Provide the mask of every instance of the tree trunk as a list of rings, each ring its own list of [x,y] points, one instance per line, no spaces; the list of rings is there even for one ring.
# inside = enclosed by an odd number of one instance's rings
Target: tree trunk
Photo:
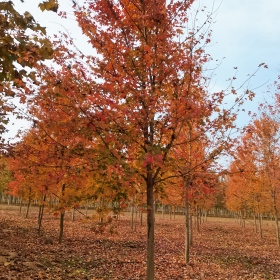
[[[89,203],[87,199],[85,209],[85,215],[87,219],[88,217],[88,205]]]
[[[63,208],[59,211],[61,211],[60,214],[60,220],[59,235],[58,243],[60,244],[62,243],[63,233],[64,227],[64,223],[65,209]],[[64,183],[62,186],[62,198],[64,195],[65,189],[66,187]]]
[[[257,219],[257,214],[254,214],[254,220],[255,232],[257,233],[258,232]],[[259,216],[258,215],[258,217],[259,217]]]
[[[29,195],[28,202],[26,212],[25,218],[27,218],[29,214],[30,206],[31,202],[31,198]]]
[[[76,221],[75,220],[75,207],[73,207],[72,210],[72,222]]]
[[[275,220],[276,235],[277,241],[277,245],[280,246],[280,235],[279,228],[278,213],[276,202],[276,198],[274,197],[273,205]]]
[[[200,232],[200,222],[199,213],[199,209],[197,205],[196,207],[196,226],[197,232]]]
[[[61,244],[62,242],[63,234],[64,226],[64,222],[65,210],[61,210],[62,212],[60,214],[60,221],[59,236],[58,243]]]
[[[132,197],[131,202],[131,229],[133,232],[134,228],[134,201]]]
[[[148,164],[147,167],[147,220],[147,234],[148,232],[147,241],[147,280],[154,280],[154,201],[153,186],[152,169],[150,164]]]
[[[22,207],[22,198],[20,201],[20,205],[19,212],[21,215]]]
[[[99,221],[102,225],[104,219],[103,218],[104,204],[104,200],[102,196],[100,199],[99,205],[100,209],[99,217]]]
[[[38,221],[38,234],[40,234],[41,230],[42,221],[44,206],[44,204],[39,206]]]
[[[39,209],[38,222],[38,233],[40,234],[42,222],[43,215],[45,202],[46,200],[46,193],[43,197],[43,203],[44,204],[40,205]]]
[[[260,238],[263,238],[262,229],[262,216],[260,212],[258,216],[259,228],[259,232]]]
[[[189,212],[189,243],[191,247],[193,244],[193,227],[192,218],[192,214],[189,210],[190,214]]]
[[[190,231],[189,210],[188,198],[187,185],[186,187],[185,196],[186,194],[185,203],[185,251],[184,256],[186,264],[187,263],[189,263],[190,243]]]

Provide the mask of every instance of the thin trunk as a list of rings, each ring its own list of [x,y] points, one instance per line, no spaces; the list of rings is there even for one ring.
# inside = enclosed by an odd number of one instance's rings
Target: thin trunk
[[[72,222],[76,221],[75,220],[75,208],[73,206],[72,211]]]
[[[45,203],[46,199],[46,195],[44,195],[43,198],[43,203],[44,204],[40,205],[39,209],[38,222],[38,233],[40,234],[42,223],[43,216]]]
[[[139,219],[140,219],[139,215],[138,214],[138,207],[139,206],[134,206],[135,219],[134,222],[134,231],[136,231],[137,222],[139,216]]]
[[[22,198],[20,201],[20,205],[19,212],[21,215],[22,207]]]
[[[59,236],[58,243],[60,244],[62,243],[63,235],[64,225],[64,221],[65,211],[63,210],[60,214],[60,221]]]
[[[31,202],[31,198],[29,195],[28,202],[26,212],[25,218],[27,218],[29,214],[30,206]]]
[[[192,213],[189,211],[190,212],[189,217],[190,215],[189,220],[189,243],[191,247],[193,244],[193,226],[192,217]]]
[[[277,241],[277,245],[280,246],[280,238],[279,225],[278,216],[278,212],[275,199],[274,200],[274,206],[273,204],[274,211],[275,221],[276,235]]]
[[[104,204],[104,200],[102,196],[100,199],[99,205],[100,209],[99,217],[99,221],[102,225],[104,219],[103,218]]]
[[[197,232],[200,232],[200,224],[199,213],[199,209],[197,205],[196,207],[196,226]]]
[[[88,205],[89,203],[87,199],[85,207],[85,215],[87,219],[88,217]]]
[[[133,232],[134,226],[134,201],[132,197],[131,204],[131,228]]]
[[[188,187],[186,182],[186,187],[185,196],[186,194],[185,203],[185,251],[184,256],[186,264],[187,263],[189,263],[190,241],[190,231],[189,212],[188,195],[187,189]]]
[[[259,232],[260,238],[263,238],[262,227],[262,216],[260,212],[258,216],[259,228]]]
[[[59,235],[58,243],[61,244],[62,242],[63,235],[64,225],[65,209],[61,209],[60,216],[60,220]],[[64,183],[62,186],[62,198],[64,195],[65,189],[66,187]]]
[[[164,203],[162,201],[162,219],[164,219]]]
[[[255,213],[254,215],[254,221],[255,231],[257,234],[258,231],[257,220],[257,216]],[[259,217],[260,216],[258,216],[258,217]]]
[[[140,209],[140,225],[143,226],[143,209]]]
[[[40,234],[41,230],[41,220],[43,209],[43,205],[41,205],[39,206],[38,221],[38,234]]]
[[[147,234],[148,232],[147,241],[147,280],[154,280],[154,215],[155,217],[154,208],[154,201],[153,186],[152,169],[150,164],[148,164],[147,167]]]

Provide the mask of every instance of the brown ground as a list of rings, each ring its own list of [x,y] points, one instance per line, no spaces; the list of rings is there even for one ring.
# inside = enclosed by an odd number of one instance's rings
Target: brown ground
[[[63,279],[120,279],[124,280],[135,279],[145,279],[146,255],[146,227],[137,224],[136,231],[131,230],[129,222],[126,217],[121,217],[121,221],[111,223],[106,229],[105,233],[99,233],[95,220],[83,220],[80,215],[74,223],[70,219],[69,213],[65,225],[65,237],[62,245],[57,244],[59,220],[51,215],[46,215],[43,222],[43,232],[39,237],[36,227],[37,208],[33,208],[30,217],[26,219],[19,215],[18,210],[2,209],[0,213],[0,279],[50,279],[54,280]],[[201,233],[194,232],[194,242],[191,252],[191,261],[189,265],[184,265],[183,254],[184,227],[182,217],[178,217],[174,220],[162,219],[159,215],[156,222],[155,265],[156,280],[197,279],[215,280],[256,279],[280,279],[280,249],[275,245],[274,228],[270,222],[264,222],[264,239],[262,240],[255,234],[252,222],[248,222],[245,230],[232,219],[210,219],[202,225]],[[115,233],[110,233],[110,229]]]

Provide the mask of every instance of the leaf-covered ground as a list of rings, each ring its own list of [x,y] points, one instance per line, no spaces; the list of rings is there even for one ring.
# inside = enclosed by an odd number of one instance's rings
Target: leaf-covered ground
[[[124,280],[135,279],[145,279],[146,255],[146,227],[136,222],[136,230],[132,230],[127,216],[122,216],[120,221],[111,223],[103,234],[99,232],[95,221],[78,218],[73,223],[68,214],[65,224],[65,235],[63,244],[59,245],[57,241],[59,220],[50,215],[46,215],[43,224],[43,231],[39,237],[36,227],[36,209],[34,208],[29,218],[25,219],[14,210],[0,210],[0,279],[96,279],[120,279]],[[260,239],[254,230],[253,223],[249,222],[245,229],[231,219],[210,219],[202,225],[200,234],[194,230],[194,240],[191,252],[191,261],[189,265],[184,264],[183,253],[184,245],[184,226],[182,217],[177,216],[175,220],[163,219],[159,215],[156,222],[155,267],[156,280],[194,279],[221,280],[248,279],[280,279],[280,249],[275,245],[274,230],[273,225],[269,222],[264,221],[264,239]]]

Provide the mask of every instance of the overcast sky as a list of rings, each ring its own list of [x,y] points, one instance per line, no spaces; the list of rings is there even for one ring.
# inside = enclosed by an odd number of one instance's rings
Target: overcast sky
[[[221,4],[216,17],[216,22],[213,26],[213,43],[216,42],[209,50],[213,57],[218,58],[226,57],[218,73],[230,73],[230,66],[238,66],[241,75],[245,75],[253,72],[259,64],[263,62],[269,66],[269,71],[262,71],[257,76],[257,80],[253,82],[257,86],[263,82],[269,81],[271,83],[277,78],[280,68],[280,0],[224,0]]]
[[[254,102],[247,105],[252,111],[256,111],[257,107],[257,103],[263,99],[263,95],[267,90],[267,86],[275,81],[280,73],[280,0],[200,0],[195,3],[201,6],[205,5],[210,9],[214,4],[214,9],[218,8],[214,18],[215,22],[212,27],[212,42],[207,51],[215,61],[217,59],[222,62],[215,72],[215,76],[212,82],[214,90],[224,89],[228,84],[227,79],[234,76],[235,72],[234,67],[238,67],[236,87],[247,79],[247,74],[251,74],[257,69],[259,64],[265,62],[269,68],[264,70],[260,70],[252,80],[251,78],[249,87],[252,89],[256,88],[257,97]],[[76,44],[81,48],[86,45],[86,40],[81,37],[78,28],[75,28],[74,16],[69,13],[68,20],[61,20],[55,13],[49,12],[41,13],[39,9],[34,9],[35,4],[35,0],[25,0],[24,5],[18,0],[14,0],[15,7],[22,12],[28,10],[41,25],[47,26],[50,33],[57,33],[57,30],[65,30],[60,24],[67,28],[73,38],[76,39]],[[62,10],[71,11],[71,0],[64,0]],[[249,118],[242,116],[241,125],[247,123]],[[76,2],[82,2],[82,0]]]

